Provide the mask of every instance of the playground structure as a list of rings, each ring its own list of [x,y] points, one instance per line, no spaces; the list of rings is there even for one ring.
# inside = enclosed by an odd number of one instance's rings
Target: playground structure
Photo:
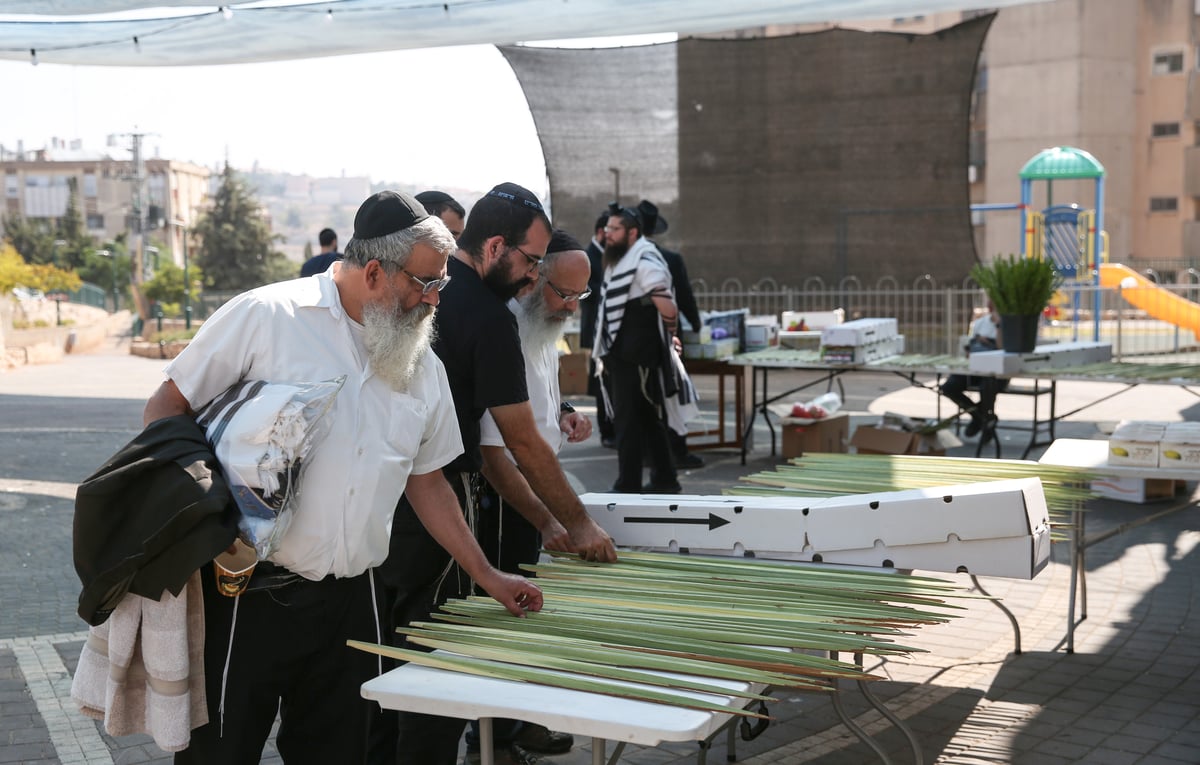
[[[1149,316],[1190,332],[1200,340],[1200,304],[1184,299],[1125,266],[1108,262],[1107,235],[1103,228],[1105,168],[1091,153],[1072,147],[1054,147],[1041,152],[1028,161],[1020,171],[1021,199],[1019,204],[976,205],[973,209],[1019,209],[1022,229],[1021,256],[1049,259],[1065,282],[1055,304],[1069,304],[1077,340],[1081,305],[1082,284],[1092,284],[1093,340],[1099,340],[1101,321],[1101,288],[1116,289],[1120,297]],[[1086,210],[1075,204],[1053,204],[1053,181],[1088,179],[1095,181],[1094,209]],[[1031,210],[1034,181],[1047,182],[1047,207],[1041,212]]]

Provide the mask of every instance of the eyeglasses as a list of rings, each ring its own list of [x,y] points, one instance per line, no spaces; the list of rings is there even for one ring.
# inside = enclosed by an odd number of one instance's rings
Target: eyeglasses
[[[444,277],[437,279],[424,280],[412,274],[404,269],[400,270],[421,286],[423,296],[435,291],[440,292],[446,287],[451,280],[451,276],[448,274]]]
[[[538,269],[542,263],[544,257],[536,257],[526,252],[519,246],[515,246],[511,249],[514,249],[522,254],[528,261],[530,270]]]
[[[559,298],[565,302],[580,301],[589,297],[591,293],[591,289],[585,289],[581,292],[572,294],[563,292],[555,285],[547,279],[546,283]]]

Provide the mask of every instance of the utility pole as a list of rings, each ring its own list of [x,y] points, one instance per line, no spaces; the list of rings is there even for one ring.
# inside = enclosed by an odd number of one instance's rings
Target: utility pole
[[[130,144],[132,171],[125,179],[131,181],[131,214],[126,224],[130,234],[131,292],[136,303],[139,315],[143,318],[148,318],[149,307],[140,290],[140,285],[145,281],[143,239],[146,223],[145,185],[146,175],[142,143],[148,133],[132,132],[121,136],[129,138]]]

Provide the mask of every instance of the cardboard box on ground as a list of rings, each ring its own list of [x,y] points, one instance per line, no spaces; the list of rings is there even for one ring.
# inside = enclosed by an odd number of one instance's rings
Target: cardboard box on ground
[[[590,349],[581,349],[580,351],[560,356],[559,382],[561,396],[587,395]]]
[[[791,404],[771,404],[768,409],[780,419],[782,435],[781,456],[785,459],[799,457],[808,452],[835,453],[846,453],[849,433],[849,416],[847,412],[836,412],[822,419],[795,418],[790,416]]]
[[[849,442],[859,454],[917,454],[935,456],[944,456],[947,449],[962,445],[961,441],[947,429],[948,420],[919,420],[890,412],[884,414],[879,424],[858,426]]]

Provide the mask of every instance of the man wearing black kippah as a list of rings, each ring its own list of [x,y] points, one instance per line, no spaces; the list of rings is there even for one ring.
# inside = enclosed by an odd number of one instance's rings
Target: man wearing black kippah
[[[424,528],[490,593],[515,615],[541,607],[540,591],[529,581],[492,569],[456,507],[441,468],[461,453],[444,366],[429,349],[430,326],[454,243],[443,224],[407,195],[385,190],[362,204],[343,261],[314,276],[264,286],[233,298],[208,319],[186,349],[166,367],[167,379],[148,401],[143,418],[147,424],[169,417],[190,417],[242,381],[301,384],[344,379],[322,423],[329,430],[306,457],[289,524],[276,549],[256,565],[244,592],[231,597],[217,588],[212,563],[202,568],[204,677],[207,722],[192,730],[188,748],[174,756],[179,765],[258,763],[278,713],[280,722],[275,745],[287,765],[324,765],[364,760],[369,707],[359,686],[377,673],[377,658],[347,646],[347,640],[380,642],[379,615],[372,569],[385,561],[395,505],[403,491]],[[147,666],[162,666],[163,657],[147,656]]]
[[[457,240],[462,233],[465,220],[466,212],[462,205],[447,193],[434,190],[417,193],[416,198],[424,207],[428,213],[441,219],[446,225],[453,237]]]
[[[516,184],[503,182],[474,204],[447,270],[452,280],[442,294],[433,349],[446,367],[465,452],[445,469],[468,519],[475,514],[476,487],[482,466],[480,421],[485,411],[491,415],[507,447],[537,498],[568,533],[562,545],[593,561],[616,561],[612,540],[587,514],[563,473],[554,452],[538,432],[529,399],[517,322],[505,303],[534,280],[551,238],[551,224],[541,204],[531,192]],[[447,598],[470,593],[470,582],[453,574],[441,580],[427,573],[448,562],[448,556],[440,550],[402,501],[395,514],[389,559],[381,571],[388,585],[397,589],[390,623],[397,626],[426,618],[434,606]],[[454,765],[464,724],[462,720],[400,712],[394,762],[415,765]],[[532,760],[516,746],[497,750],[498,763],[526,763]],[[373,735],[372,748],[387,740],[386,719],[380,736]]]

